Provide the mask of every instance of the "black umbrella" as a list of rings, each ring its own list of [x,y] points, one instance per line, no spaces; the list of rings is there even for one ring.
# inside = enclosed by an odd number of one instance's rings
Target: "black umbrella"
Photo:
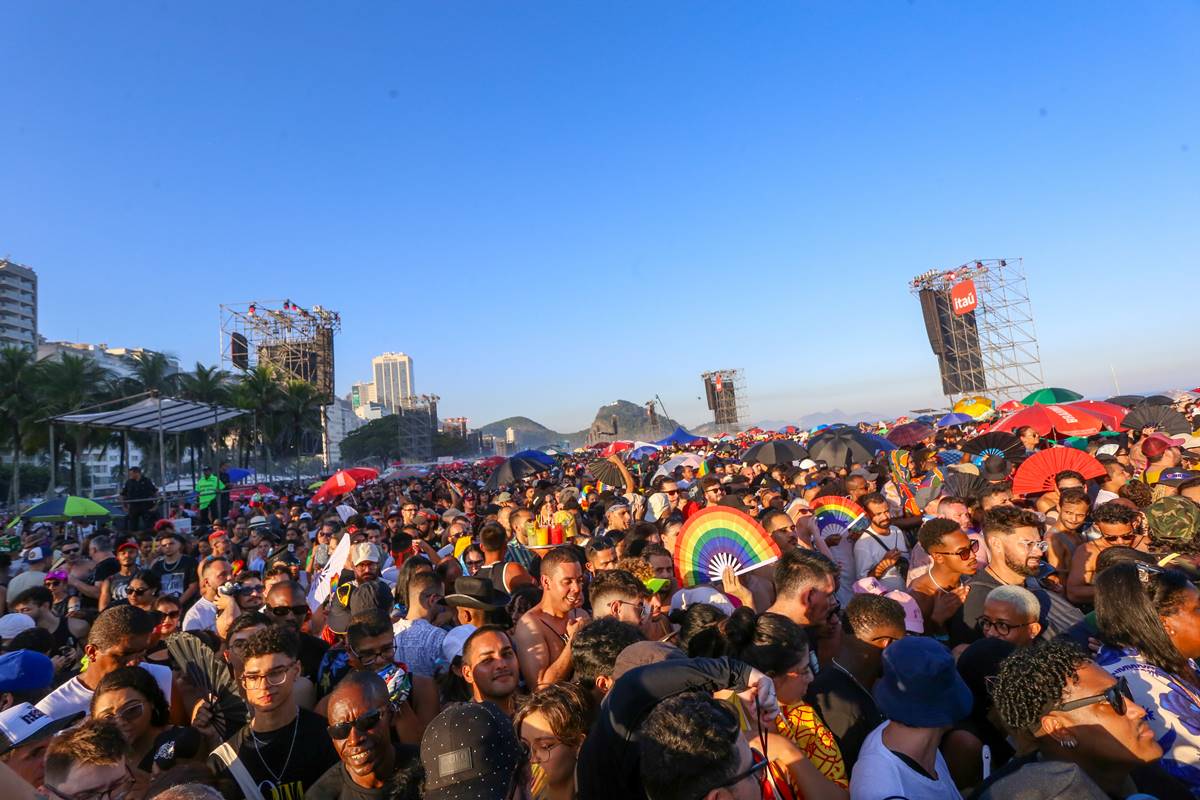
[[[971,439],[962,444],[962,450],[970,455],[983,456],[997,455],[1004,458],[1011,463],[1020,463],[1025,457],[1025,449],[1020,439],[1014,434],[1002,431],[993,431]]]
[[[625,487],[625,482],[621,470],[614,464],[610,461],[602,459],[589,463],[587,467],[587,472],[598,481],[611,486],[620,487]]]
[[[947,495],[970,499],[980,499],[984,492],[991,487],[991,482],[979,475],[953,470],[946,470],[945,480],[942,487]]]
[[[1175,401],[1166,395],[1156,394],[1143,398],[1136,406],[1173,406]]]
[[[518,483],[522,479],[547,470],[546,464],[521,456],[512,456],[496,467],[486,484],[486,488],[490,491],[497,491],[502,486]]]
[[[798,443],[787,439],[780,439],[755,444],[746,450],[741,457],[742,461],[749,463],[760,463],[766,465],[788,464],[806,459],[810,457],[808,450]]]
[[[1153,427],[1157,430],[1173,435],[1184,434],[1191,434],[1192,427],[1185,416],[1172,408],[1161,405],[1139,405],[1127,414],[1121,424],[1131,431],[1137,432],[1147,427]]]
[[[823,460],[833,467],[850,466],[855,463],[865,463],[871,461],[880,450],[885,449],[869,435],[863,433],[855,428],[844,427],[835,429],[826,429],[809,440],[808,445],[809,457],[815,460]]]
[[[1143,401],[1145,398],[1139,395],[1120,395],[1108,398],[1105,402],[1129,408],[1133,408]]]

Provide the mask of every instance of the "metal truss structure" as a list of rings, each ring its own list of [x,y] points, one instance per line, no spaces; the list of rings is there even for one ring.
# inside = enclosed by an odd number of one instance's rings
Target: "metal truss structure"
[[[977,260],[949,270],[932,270],[916,277],[909,283],[912,294],[920,297],[922,290],[932,290],[942,297],[951,313],[948,320],[942,315],[941,334],[944,393],[951,404],[965,396],[984,392],[999,404],[1012,399],[1020,399],[1044,384],[1035,325],[1022,258]],[[949,299],[952,288],[967,280],[974,282],[977,304],[972,313],[954,317]],[[951,391],[952,386],[962,387],[960,391]]]
[[[730,432],[740,432],[748,414],[745,392],[744,374],[742,369],[722,369],[701,374],[708,407],[714,414],[714,422],[721,431]]]

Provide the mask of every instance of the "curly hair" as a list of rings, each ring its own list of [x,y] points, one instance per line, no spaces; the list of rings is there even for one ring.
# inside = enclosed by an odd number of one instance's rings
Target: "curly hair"
[[[554,736],[565,745],[573,749],[581,745],[591,725],[595,712],[589,693],[575,683],[564,682],[549,685],[526,697],[513,719],[513,726],[519,734],[523,722],[530,714],[539,713],[546,719]]]
[[[658,704],[648,716],[639,733],[640,772],[646,795],[652,800],[680,800],[704,796],[712,790],[725,784],[736,772],[738,764],[739,723],[732,711],[710,696],[695,692],[687,692],[669,698]]]
[[[118,764],[130,755],[129,746],[114,722],[103,720],[89,719],[75,727],[67,730],[51,739],[45,758],[44,778],[46,783],[60,784],[66,780],[71,770],[78,766],[96,765],[103,766]]]
[[[1138,518],[1138,512],[1122,503],[1109,501],[1096,507],[1092,513],[1093,523],[1097,525],[1102,524],[1123,524],[1132,526],[1136,525]]]
[[[1118,489],[1118,497],[1132,501],[1139,509],[1144,509],[1153,503],[1153,492],[1150,486],[1141,481],[1130,481]]]
[[[628,623],[622,622],[612,616],[591,620],[579,630],[572,642],[572,654],[574,665],[574,680],[586,689],[594,688],[597,677],[611,676],[615,670],[615,662],[621,651],[630,645],[645,640],[644,636],[638,628]]]
[[[653,569],[647,560],[642,557],[625,557],[617,561],[615,565],[615,569],[624,571],[634,577],[637,581],[642,582],[653,579],[655,577]]]
[[[921,525],[917,535],[918,541],[928,554],[942,542],[946,536],[961,530],[960,525],[952,520],[939,518],[935,518],[925,522]]]
[[[1052,640],[1017,649],[1003,661],[991,689],[993,704],[1003,723],[1013,732],[1032,730],[1047,711],[1060,703],[1069,681],[1078,682],[1078,669],[1091,661],[1089,655],[1076,645],[1064,640]]]
[[[90,705],[90,712],[94,717],[99,698],[107,692],[131,689],[141,694],[148,702],[151,712],[151,724],[155,726],[165,726],[169,724],[170,711],[168,702],[153,676],[146,670],[138,666],[118,668],[101,679],[93,694]]]
[[[252,633],[244,642],[242,656],[247,661],[252,658],[266,656],[281,653],[293,659],[298,658],[300,645],[299,638],[296,632],[290,626],[275,625]]]

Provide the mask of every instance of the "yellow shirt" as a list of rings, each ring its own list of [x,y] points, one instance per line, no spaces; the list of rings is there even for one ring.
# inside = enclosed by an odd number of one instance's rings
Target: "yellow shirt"
[[[809,759],[825,777],[844,788],[849,786],[844,760],[835,738],[811,705],[802,702],[792,705],[780,704],[780,715],[777,719],[778,732],[794,743]]]

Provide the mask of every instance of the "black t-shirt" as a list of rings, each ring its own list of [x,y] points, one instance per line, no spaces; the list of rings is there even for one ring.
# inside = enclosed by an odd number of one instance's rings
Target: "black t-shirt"
[[[160,594],[164,596],[169,595],[181,596],[192,584],[197,582],[197,561],[190,556],[182,555],[176,563],[169,565],[161,558],[155,561],[149,570],[159,577],[161,585]]]
[[[837,666],[831,664],[821,670],[811,684],[805,699],[816,708],[822,719],[837,740],[848,773],[856,762],[863,743],[868,735],[886,720],[878,708],[872,695],[851,676]]]
[[[113,575],[119,572],[120,568],[119,563],[115,557],[109,557],[96,564],[93,569],[90,582],[97,586]]]
[[[349,777],[343,763],[339,762],[331,767],[308,792],[305,800],[381,800],[390,796],[394,789],[395,780],[388,780],[380,789],[367,789],[358,785]],[[419,758],[419,748],[406,745],[396,745],[394,761],[396,772],[404,770]]]
[[[302,800],[307,790],[339,759],[328,733],[325,718],[305,709],[300,709],[296,720],[275,731],[252,733],[247,724],[227,742],[237,751],[239,759],[257,784],[265,800]]]
[[[302,669],[301,674],[315,683],[322,659],[329,647],[328,643],[317,637],[302,632],[300,636],[300,651],[299,658]]]

